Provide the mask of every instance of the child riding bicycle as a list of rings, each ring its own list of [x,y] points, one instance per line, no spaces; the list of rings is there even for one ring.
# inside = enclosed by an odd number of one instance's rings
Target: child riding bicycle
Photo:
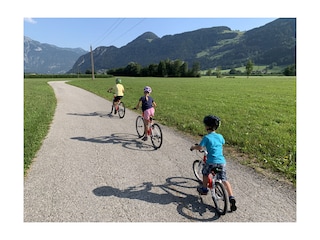
[[[225,158],[223,154],[223,144],[225,144],[225,140],[222,135],[215,132],[220,125],[220,119],[215,116],[210,115],[203,118],[203,122],[208,133],[208,134],[203,137],[199,145],[195,145],[191,146],[190,150],[203,150],[205,147],[208,153],[206,163],[202,171],[203,179],[203,186],[198,186],[197,191],[202,195],[206,195],[208,192],[207,184],[208,186],[208,177],[213,168],[218,167],[222,167],[222,171],[219,173],[217,173],[217,178],[221,179],[229,195],[229,200],[231,207],[231,211],[235,211],[237,209],[236,205],[236,201],[233,195],[232,188],[230,184],[227,180],[226,171],[226,162]]]
[[[144,89],[144,96],[140,97],[140,98],[136,107],[134,108],[137,109],[138,109],[140,105],[141,105],[143,113],[144,123],[144,128],[145,134],[143,139],[141,140],[146,141],[147,141],[148,137],[148,123],[152,121],[152,117],[154,116],[156,104],[154,100],[150,95],[152,91],[151,87],[147,86],[145,86]]]
[[[117,107],[121,99],[124,95],[125,90],[124,89],[124,85],[123,87],[122,82],[120,78],[116,78],[116,83],[113,87],[108,89],[107,91],[109,92],[113,92],[114,94],[113,104],[114,108],[114,114],[116,114],[118,108]]]

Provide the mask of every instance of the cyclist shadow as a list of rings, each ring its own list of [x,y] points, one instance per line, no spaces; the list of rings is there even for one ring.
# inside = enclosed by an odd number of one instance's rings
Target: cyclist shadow
[[[67,113],[67,115],[84,116],[97,116],[101,115],[97,112],[93,112],[91,113]]]
[[[154,203],[166,205],[169,204],[173,204],[177,206],[177,212],[184,217],[191,220],[196,221],[213,221],[219,219],[219,214],[215,210],[213,206],[202,202],[201,198],[197,196],[188,194],[185,191],[186,188],[196,189],[194,183],[199,183],[195,180],[190,178],[178,177],[174,177],[166,179],[166,183],[159,185],[155,185],[150,182],[143,182],[141,185],[129,187],[123,190],[109,186],[102,186],[94,189],[93,194],[100,197],[105,197],[114,196],[120,198],[135,199],[143,201],[150,203]],[[161,189],[165,193],[160,193],[152,192],[157,188]]]
[[[114,133],[109,136],[102,136],[90,138],[82,137],[73,137],[70,139],[75,140],[97,143],[106,144],[110,143],[111,144],[121,144],[123,148],[127,148],[132,150],[147,151],[154,151],[156,150],[152,145],[147,142],[141,142],[143,141],[138,139],[137,135],[125,133]]]
[[[117,116],[119,119],[118,114],[114,114],[110,112],[102,111],[95,111],[97,112],[85,113],[67,113],[67,115],[84,116],[97,116],[105,118],[112,118]]]

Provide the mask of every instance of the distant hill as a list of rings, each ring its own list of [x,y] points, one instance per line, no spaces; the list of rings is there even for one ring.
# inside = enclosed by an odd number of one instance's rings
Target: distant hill
[[[253,61],[255,65],[276,65],[283,66],[295,64],[296,60],[296,18],[283,19],[281,18],[263,26],[244,32],[231,30],[230,28],[225,26],[206,28],[174,35],[167,35],[160,38],[152,32],[146,32],[125,46],[119,48],[112,46],[107,47],[103,46],[97,47],[93,52],[95,72],[103,71],[114,68],[126,67],[131,62],[135,62],[143,66],[147,66],[154,63],[157,64],[162,60],[168,59],[173,60],[178,59],[188,62],[190,66],[195,62],[199,62],[201,69],[213,69],[218,66],[224,69],[244,66],[249,58]],[[91,69],[91,58],[90,53],[86,53],[77,59],[68,73],[84,72]]]
[[[65,73],[71,69],[77,59],[82,55],[88,52],[80,48],[62,48],[52,45],[45,43],[41,43],[32,39],[28,37],[24,36],[24,72],[27,73],[52,74]]]

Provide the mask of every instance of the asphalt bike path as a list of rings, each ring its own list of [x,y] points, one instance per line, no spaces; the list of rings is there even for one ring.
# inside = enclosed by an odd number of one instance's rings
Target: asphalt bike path
[[[219,217],[215,212],[210,196],[199,196],[196,190],[197,184],[192,171],[192,164],[197,154],[188,150],[195,141],[161,124],[164,140],[160,149],[154,150],[150,140],[145,142],[138,138],[135,127],[136,112],[126,109],[126,116],[122,120],[116,115],[110,114],[111,102],[82,89],[70,85],[61,81],[48,82],[54,90],[57,100],[57,107],[51,127],[24,180],[24,222],[201,222],[205,221],[216,222],[296,222],[296,190],[289,185],[269,179],[253,170],[227,158],[227,174],[233,188],[237,201],[237,211]]]

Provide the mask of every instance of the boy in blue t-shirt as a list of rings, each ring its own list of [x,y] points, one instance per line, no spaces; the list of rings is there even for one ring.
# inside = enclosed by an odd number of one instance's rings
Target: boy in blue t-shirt
[[[207,187],[208,183],[208,176],[211,171],[214,167],[222,167],[221,173],[216,173],[218,174],[217,178],[222,180],[224,184],[229,195],[229,200],[231,207],[231,211],[235,211],[237,209],[236,205],[236,201],[233,195],[232,189],[230,184],[227,180],[226,173],[226,162],[225,158],[223,154],[223,144],[225,144],[225,140],[222,135],[215,132],[215,131],[220,125],[220,119],[215,116],[209,115],[204,118],[203,122],[208,133],[208,134],[204,136],[199,145],[191,146],[190,150],[203,150],[205,147],[208,153],[206,164],[202,170],[203,178],[203,186],[196,189],[202,195],[206,195],[208,191]]]

